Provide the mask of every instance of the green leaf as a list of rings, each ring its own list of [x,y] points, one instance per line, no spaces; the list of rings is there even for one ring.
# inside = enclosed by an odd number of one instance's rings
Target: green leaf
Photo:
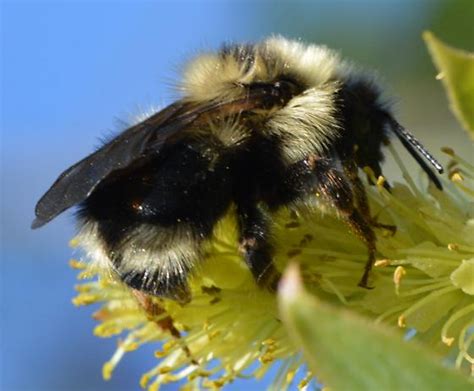
[[[423,33],[423,37],[439,73],[438,78],[441,79],[447,92],[451,108],[454,113],[463,126],[467,129],[473,139],[474,137],[474,53],[472,53],[450,47],[434,36],[430,31]]]
[[[281,316],[291,338],[296,345],[301,348],[315,377],[333,391],[344,390],[442,390],[470,391],[474,386],[460,373],[442,366],[439,359],[434,357],[413,342],[405,342],[402,337],[391,330],[376,324],[349,311],[333,307],[318,300],[304,291],[297,267],[291,264],[282,280],[279,291],[279,303]]]

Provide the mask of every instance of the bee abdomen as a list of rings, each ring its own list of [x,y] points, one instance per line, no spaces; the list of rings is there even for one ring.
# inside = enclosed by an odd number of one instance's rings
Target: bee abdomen
[[[177,298],[183,296],[187,289],[186,284],[188,272],[201,256],[200,245],[211,233],[215,223],[229,208],[231,200],[231,183],[224,157],[215,144],[197,140],[185,140],[168,147],[160,156],[133,170],[128,170],[100,187],[83,203],[80,215],[84,221],[97,225],[98,245],[103,246],[113,268],[124,282],[134,288],[158,296]]]

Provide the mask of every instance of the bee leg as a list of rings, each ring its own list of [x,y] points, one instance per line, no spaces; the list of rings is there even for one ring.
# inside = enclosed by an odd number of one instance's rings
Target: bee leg
[[[369,220],[371,219],[370,210],[369,206],[366,192],[362,182],[358,175],[358,169],[354,162],[347,161],[343,163],[343,165],[345,174],[350,181],[352,186],[357,206],[360,212]]]
[[[358,175],[358,169],[354,162],[346,161],[343,165],[345,174],[349,179],[353,188],[353,190],[358,210],[370,224],[372,227],[385,229],[385,230],[389,231],[392,236],[396,233],[397,227],[393,225],[379,223],[376,218],[371,216],[367,195],[363,184],[361,180]]]
[[[369,275],[375,261],[376,243],[376,237],[372,229],[370,222],[370,215],[367,200],[363,192],[361,206],[354,204],[354,198],[361,197],[354,188],[350,179],[335,169],[327,166],[323,170],[321,164],[318,173],[318,182],[317,191],[322,194],[332,203],[351,230],[366,244],[368,251],[368,258],[364,268],[364,272],[358,284],[361,287],[371,289],[368,284]]]
[[[163,318],[163,316],[166,312],[164,308],[159,304],[155,298],[139,290],[131,289],[130,291],[145,312],[149,320],[154,322],[160,329],[168,332],[181,343],[181,334],[174,324],[173,319],[169,315]],[[183,350],[192,363],[197,365],[197,361],[194,359],[188,346],[183,343]]]
[[[145,312],[149,320],[154,321],[161,329],[169,332],[172,336],[176,338],[180,338],[181,336],[180,332],[176,328],[171,317],[167,316],[163,318],[162,316],[165,312],[164,308],[160,306],[156,300],[151,296],[139,290],[135,289],[131,289],[130,291]]]
[[[366,244],[368,251],[368,258],[365,265],[363,274],[357,286],[368,289],[373,289],[368,284],[369,275],[375,261],[376,243],[376,238],[369,222],[365,219],[364,215],[355,208],[345,216],[345,220],[355,234]]]
[[[377,221],[376,217],[373,217],[370,221],[370,222],[373,227],[382,229],[388,231],[388,235],[390,236],[394,236],[396,234],[397,230],[397,226],[388,224],[384,224]]]
[[[267,217],[262,209],[255,205],[238,206],[238,218],[240,234],[240,242],[239,249],[244,256],[245,260],[253,275],[258,285],[266,287],[272,290],[276,290],[280,275],[274,266],[272,256],[273,250],[269,240],[269,235],[268,228],[269,222]]]

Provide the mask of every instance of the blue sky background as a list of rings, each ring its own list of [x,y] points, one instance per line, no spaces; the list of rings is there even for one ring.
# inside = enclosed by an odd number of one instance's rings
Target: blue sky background
[[[74,308],[71,303],[76,274],[66,264],[72,253],[67,243],[74,235],[73,217],[70,211],[39,231],[29,230],[36,201],[63,170],[92,151],[101,137],[117,129],[117,119],[126,121],[151,106],[167,104],[177,95],[168,87],[177,77],[180,64],[201,50],[217,48],[223,40],[254,41],[273,33],[327,44],[338,49],[365,67],[377,69],[394,95],[399,118],[439,156],[439,147],[448,143],[467,155],[470,150],[447,108],[446,101],[420,37],[423,29],[432,28],[453,44],[466,47],[474,41],[472,32],[466,8],[454,8],[453,4],[464,2],[410,1],[343,1],[285,2],[209,1],[152,2],[81,1],[69,2],[3,2],[1,8],[1,170],[0,389],[8,390],[135,390],[142,373],[154,365],[153,347],[127,354],[108,383],[101,379],[101,367],[114,351],[116,339],[99,340],[91,334],[94,324],[90,308]],[[262,384],[239,383],[230,388],[235,390],[250,386],[261,390]]]

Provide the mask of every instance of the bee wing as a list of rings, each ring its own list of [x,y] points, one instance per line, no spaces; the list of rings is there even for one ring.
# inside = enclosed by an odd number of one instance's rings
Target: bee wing
[[[180,132],[185,129],[194,121],[202,115],[211,116],[215,114],[231,115],[256,108],[276,104],[282,100],[282,92],[272,84],[261,83],[249,87],[243,96],[225,101],[215,101],[200,103],[195,103],[179,101],[171,105],[142,122],[131,127],[90,155],[63,172],[51,187],[38,202],[35,209],[36,218],[32,224],[32,228],[37,228],[45,224],[70,207],[85,200],[103,180],[115,171],[127,168],[152,154],[158,153],[165,142],[171,137],[179,137]]]
[[[188,103],[176,102],[142,122],[129,128],[112,140],[93,153],[64,171],[38,202],[35,209],[36,218],[32,224],[32,228],[37,228],[45,224],[70,207],[85,200],[101,182],[112,173],[117,170],[123,169],[153,153],[158,153],[166,140],[180,132],[202,114],[211,111],[216,108],[218,104],[209,104],[199,105]]]

